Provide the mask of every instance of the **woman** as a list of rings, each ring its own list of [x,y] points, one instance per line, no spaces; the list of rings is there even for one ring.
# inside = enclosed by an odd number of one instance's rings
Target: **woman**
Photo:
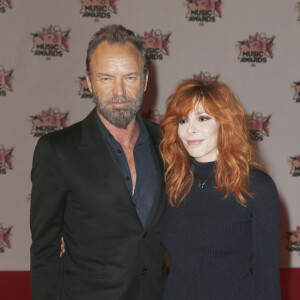
[[[161,151],[166,167],[165,175],[168,204],[161,231],[163,242],[170,255],[170,272],[166,283],[163,300],[204,300],[208,299],[221,300],[275,300],[280,299],[279,269],[280,235],[280,219],[278,194],[273,180],[261,170],[255,159],[254,152],[248,134],[247,123],[244,111],[227,85],[219,81],[206,85],[200,81],[191,79],[181,82],[169,98],[165,115],[161,123],[162,136]]]

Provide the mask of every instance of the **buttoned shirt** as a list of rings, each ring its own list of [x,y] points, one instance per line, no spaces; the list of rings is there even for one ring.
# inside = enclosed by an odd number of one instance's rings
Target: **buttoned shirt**
[[[101,133],[110,152],[122,177],[130,195],[138,215],[143,226],[145,226],[158,188],[158,177],[154,159],[151,149],[149,134],[141,118],[137,113],[136,117],[139,124],[139,135],[135,144],[133,152],[136,171],[136,183],[134,192],[133,194],[132,180],[130,170],[127,159],[121,145],[115,139],[102,122],[95,109],[95,118],[98,128]]]

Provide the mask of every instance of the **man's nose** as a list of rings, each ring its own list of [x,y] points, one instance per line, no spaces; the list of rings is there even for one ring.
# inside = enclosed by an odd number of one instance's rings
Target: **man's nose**
[[[115,97],[119,97],[126,96],[126,91],[125,89],[123,80],[119,79],[117,79],[116,81],[115,79],[113,90],[113,96]]]

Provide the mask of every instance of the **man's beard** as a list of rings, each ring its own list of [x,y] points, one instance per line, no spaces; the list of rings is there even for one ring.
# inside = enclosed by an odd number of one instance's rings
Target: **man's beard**
[[[143,87],[145,86],[142,84],[141,88],[138,94],[136,99],[124,96],[118,97],[114,97],[107,99],[100,99],[98,93],[93,89],[93,98],[98,110],[105,119],[113,125],[119,128],[127,128],[128,125],[135,117],[142,104],[144,92]],[[123,107],[119,107],[109,104],[114,103],[118,103],[127,102]]]

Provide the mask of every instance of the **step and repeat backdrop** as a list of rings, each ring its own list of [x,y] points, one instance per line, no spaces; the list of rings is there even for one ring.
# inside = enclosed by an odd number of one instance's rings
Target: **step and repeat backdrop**
[[[150,80],[141,114],[159,124],[165,109],[166,100],[179,81],[188,78],[199,78],[206,82],[217,80],[225,81],[232,87],[247,113],[253,138],[256,142],[262,162],[276,183],[281,200],[282,226],[281,267],[300,267],[300,138],[300,3],[295,0],[162,0],[0,0],[0,270],[29,270],[29,250],[31,242],[29,223],[30,195],[31,189],[30,175],[33,151],[39,137],[50,132],[62,129],[84,118],[93,108],[92,96],[88,91],[85,76],[85,60],[87,44],[92,34],[102,26],[115,23],[124,25],[139,34],[145,41],[150,62]]]

